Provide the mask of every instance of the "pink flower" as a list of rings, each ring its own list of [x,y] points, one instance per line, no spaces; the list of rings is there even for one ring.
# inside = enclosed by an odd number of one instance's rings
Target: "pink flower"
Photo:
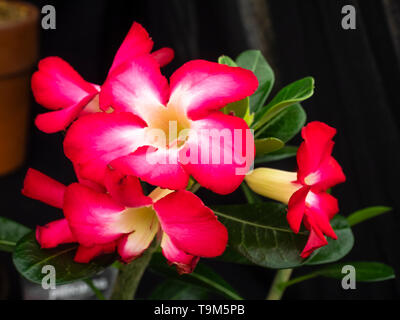
[[[171,77],[169,86],[167,79],[162,76],[159,66],[151,56],[141,56],[122,65],[117,66],[109,75],[100,92],[100,107],[104,110],[113,109],[114,113],[99,113],[80,118],[68,130],[64,143],[64,151],[68,158],[79,167],[81,176],[102,183],[107,165],[126,174],[134,175],[151,184],[170,189],[181,189],[186,188],[190,174],[203,186],[221,194],[231,193],[239,186],[253,161],[254,153],[254,142],[253,137],[245,121],[237,117],[224,114],[218,110],[228,104],[242,99],[250,95],[257,89],[258,83],[253,73],[247,70],[201,60],[190,61],[177,70]]]
[[[329,222],[339,210],[336,198],[327,193],[327,189],[345,181],[345,176],[339,164],[331,155],[334,144],[332,139],[336,133],[335,129],[321,122],[311,122],[301,130],[304,141],[300,146],[297,155],[298,173],[266,168],[257,168],[245,178],[249,186],[253,191],[270,198],[288,204],[287,219],[292,230],[298,234],[302,221],[310,233],[308,241],[301,255],[304,258],[308,257],[314,250],[327,244],[326,235],[337,240],[336,235]]]
[[[87,263],[99,254],[113,252],[117,250],[122,260],[127,263],[140,256],[149,246],[158,233],[161,238],[161,245],[163,254],[171,264],[175,264],[180,273],[187,273],[192,272],[200,257],[214,257],[222,254],[225,249],[228,237],[226,228],[219,222],[213,212],[203,204],[201,200],[192,193],[184,190],[176,191],[157,188],[148,196],[143,195],[139,181],[136,177],[122,175],[113,170],[108,170],[105,179],[105,186],[108,192],[101,192],[79,183],[74,183],[66,187],[58,182],[33,169],[29,169],[26,176],[22,193],[28,197],[42,201],[50,205],[63,209],[65,218],[54,221],[43,227],[37,227],[36,236],[42,248],[53,248],[60,244],[78,242],[79,246],[75,258],[76,262]]]
[[[35,72],[32,78],[32,88],[34,96],[37,102],[46,108],[54,111],[42,114],[37,117],[35,121],[38,128],[47,133],[52,133],[66,129],[69,124],[78,117],[86,114],[100,111],[99,104],[98,95],[100,91],[100,86],[85,81],[69,64],[59,57],[49,57],[39,61],[39,70]],[[144,28],[139,23],[134,23],[118,51],[115,57],[111,68],[110,73],[117,67],[138,56],[145,55],[149,55],[153,45],[153,42]],[[168,48],[163,48],[152,53],[153,58],[162,66],[167,64],[173,59],[174,53],[172,49]]]

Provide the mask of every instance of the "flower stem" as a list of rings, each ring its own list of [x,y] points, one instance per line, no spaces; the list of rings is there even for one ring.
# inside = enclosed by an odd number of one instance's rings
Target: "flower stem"
[[[113,300],[133,300],[139,284],[155,250],[158,245],[158,241],[153,241],[152,245],[146,250],[140,258],[138,258],[130,263],[120,267],[111,298]]]
[[[294,278],[285,283],[285,288],[289,287],[290,286],[301,282],[304,281],[317,277],[319,275],[318,272],[314,272],[314,273],[307,274],[296,278]]]
[[[92,280],[88,278],[83,280],[91,289],[96,296],[98,300],[106,300],[103,294],[94,284]]]
[[[268,294],[266,298],[266,300],[281,300],[286,288],[285,283],[289,280],[292,273],[293,269],[281,269],[276,272],[274,279]]]

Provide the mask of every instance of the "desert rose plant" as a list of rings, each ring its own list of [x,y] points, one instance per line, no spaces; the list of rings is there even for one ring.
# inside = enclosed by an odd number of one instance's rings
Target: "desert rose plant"
[[[159,298],[169,299],[172,293],[191,293],[191,297],[206,297],[210,292],[231,299],[244,299],[222,277],[202,262],[201,258],[214,258],[227,262],[261,266],[278,270],[266,299],[280,299],[286,287],[317,276],[341,278],[343,263],[337,262],[348,254],[354,242],[351,226],[390,210],[386,207],[374,207],[363,209],[345,217],[340,215],[338,201],[332,194],[332,187],[347,180],[341,166],[332,155],[336,130],[327,124],[316,121],[306,124],[306,114],[300,103],[313,95],[314,79],[307,77],[286,86],[266,103],[274,84],[274,73],[261,53],[256,50],[245,51],[235,60],[222,55],[217,62],[201,60],[189,61],[175,71],[168,81],[160,70],[174,58],[174,52],[170,47],[153,51],[153,42],[144,27],[134,22],[115,57],[104,83],[100,85],[87,82],[65,61],[57,56],[42,59],[32,78],[32,91],[37,102],[51,111],[37,116],[35,123],[38,129],[47,133],[65,132],[63,148],[75,171],[77,181],[67,186],[32,168],[27,171],[21,192],[26,196],[62,210],[63,216],[33,230],[5,218],[0,218],[0,249],[12,252],[16,269],[27,279],[37,283],[42,281],[42,266],[52,264],[57,270],[57,285],[85,279],[100,298],[104,298],[90,282],[90,277],[109,267],[118,268],[118,274],[111,299],[132,299],[146,268],[164,275],[167,279],[157,290]],[[357,268],[357,281],[379,281],[394,278],[391,267],[375,262],[345,262]],[[246,204],[209,207],[195,194],[199,188],[205,188],[223,197],[241,188],[247,200]],[[267,163],[291,157],[297,158],[297,171],[285,171],[266,166]],[[315,266],[312,272],[297,278],[290,279],[293,268]],[[298,148],[286,143],[300,132],[303,140]]]

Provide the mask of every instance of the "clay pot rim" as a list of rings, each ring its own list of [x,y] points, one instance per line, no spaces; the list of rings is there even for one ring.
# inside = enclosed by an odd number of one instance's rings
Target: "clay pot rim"
[[[37,19],[38,19],[39,11],[37,7],[32,4],[22,1],[13,1],[11,2],[3,2],[3,4],[9,5],[11,7],[19,6],[23,6],[28,9],[28,14],[24,17],[21,19],[14,20],[10,20],[5,23],[1,23],[0,26],[0,31],[5,31],[8,29],[10,29],[28,24],[35,23],[36,23]]]

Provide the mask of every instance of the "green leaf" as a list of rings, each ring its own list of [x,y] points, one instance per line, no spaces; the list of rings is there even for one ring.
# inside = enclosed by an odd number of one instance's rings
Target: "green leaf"
[[[320,249],[312,256],[308,260],[304,260],[304,263],[308,265],[314,265],[323,264],[339,260],[345,256],[351,249],[354,243],[354,239],[351,230],[347,224],[344,217],[340,216],[335,216],[331,222],[333,228],[338,236],[338,240],[328,239],[328,245]],[[226,262],[236,263],[250,265],[254,265],[254,263],[241,255],[231,247],[228,246],[226,250],[222,256],[217,259]]]
[[[315,265],[328,263],[337,261],[347,255],[351,250],[354,244],[354,237],[350,227],[345,218],[341,216],[337,215],[331,220],[331,224],[338,238],[339,239],[335,240],[328,238],[328,245],[321,248],[316,251],[306,263],[308,265]]]
[[[203,300],[209,298],[209,291],[205,289],[185,283],[181,281],[175,280],[167,280],[162,283],[154,290],[149,298],[151,300]]]
[[[240,67],[250,70],[254,73],[258,80],[259,86],[255,93],[250,97],[250,108],[251,112],[256,112],[261,109],[269,95],[272,89],[275,80],[273,71],[259,50],[247,50],[239,55],[236,60],[236,64]]]
[[[253,263],[263,267],[274,268],[290,268],[302,265],[305,261],[299,256],[306,243],[308,236],[308,232],[301,231],[296,236],[290,228],[286,220],[286,206],[272,202],[264,202],[252,204],[221,206],[215,208],[215,212],[221,222],[227,227],[229,234],[229,246],[237,251]]]
[[[255,159],[254,163],[257,164],[265,163],[275,161],[281,160],[292,157],[296,156],[298,148],[294,146],[286,146],[281,149],[277,151],[261,156],[256,156]]]
[[[90,277],[100,272],[112,264],[115,260],[115,255],[102,255],[91,262],[86,264],[76,263],[73,260],[78,244],[61,245],[53,249],[41,249],[35,238],[35,233],[31,232],[22,238],[17,244],[14,250],[13,257],[13,262],[19,273],[32,282],[40,284],[45,274],[42,273],[43,266],[48,265],[54,266],[56,273],[56,284],[63,284]]]
[[[351,249],[354,243],[354,238],[345,218],[337,215],[331,221],[332,226],[338,236],[338,240],[328,240],[328,245],[320,249],[312,256],[304,260],[299,256],[306,243],[309,235],[308,231],[301,230],[298,234],[294,234],[287,223],[286,216],[287,206],[273,202],[253,203],[252,204],[221,206],[215,208],[215,213],[223,224],[227,227],[229,234],[229,247],[237,251],[253,263],[264,267],[278,269],[299,267],[304,264],[320,264],[337,261],[348,253]]]
[[[175,266],[169,266],[166,261],[162,254],[158,253],[154,253],[150,265],[150,269],[155,272],[166,276],[169,278],[176,279],[198,286],[208,289],[223,295],[230,299],[238,300],[242,299],[238,293],[219,275],[215,272],[209,267],[201,263],[198,264],[193,272],[189,274],[179,275],[176,270]]]
[[[230,247],[229,248],[229,244],[226,249],[222,255],[217,257],[216,258],[216,259],[223,262],[240,264],[247,265],[254,265],[252,266],[256,265],[250,261],[245,257],[235,250]]]
[[[271,137],[267,138],[266,138],[255,140],[256,154],[256,156],[262,156],[278,150],[284,147],[284,142],[281,140],[277,138]]]
[[[248,112],[249,106],[249,99],[248,97],[246,98],[229,104],[225,106],[222,110],[224,114],[229,114],[234,113],[235,116],[242,118],[244,118]]]
[[[368,207],[357,211],[351,214],[347,217],[347,220],[350,226],[353,226],[364,221],[380,215],[387,212],[391,211],[392,209],[391,207],[381,206],[375,206],[373,207]]]
[[[223,55],[218,58],[218,62],[219,64],[223,64],[234,67],[237,67],[237,65],[234,60],[229,57],[230,56]]]
[[[285,143],[294,137],[301,130],[304,125],[306,121],[306,114],[304,110],[300,104],[296,104],[289,107],[283,111],[276,117],[269,122],[264,127],[260,129],[255,132],[255,137],[258,138],[271,137],[275,137],[280,139]]]
[[[311,77],[306,77],[290,84],[282,89],[267,106],[262,109],[256,113],[255,118],[254,129],[258,130],[288,107],[294,104],[305,100],[312,96],[314,91],[314,79]]]
[[[394,272],[392,268],[384,264],[375,262],[340,262],[342,263],[332,264],[320,269],[304,275],[294,278],[293,278],[286,282],[281,285],[285,288],[293,285],[316,277],[321,276],[338,279],[342,279],[346,275],[348,271],[342,273],[343,267],[349,265],[355,267],[356,282],[374,282],[387,280],[396,278]]]
[[[249,102],[249,97],[247,97],[243,99],[226,105],[222,110],[224,114],[232,114],[245,120],[248,125],[252,123],[254,115],[250,115]]]
[[[16,222],[6,218],[0,216],[0,250],[8,252],[12,252],[18,241],[24,236],[32,230]]]
[[[342,271],[343,266],[350,265],[354,267],[356,272],[356,282],[374,282],[383,281],[395,278],[395,274],[393,268],[382,263],[374,262],[343,262],[336,264],[330,265],[316,271],[318,275],[337,279],[341,279],[346,275]]]

